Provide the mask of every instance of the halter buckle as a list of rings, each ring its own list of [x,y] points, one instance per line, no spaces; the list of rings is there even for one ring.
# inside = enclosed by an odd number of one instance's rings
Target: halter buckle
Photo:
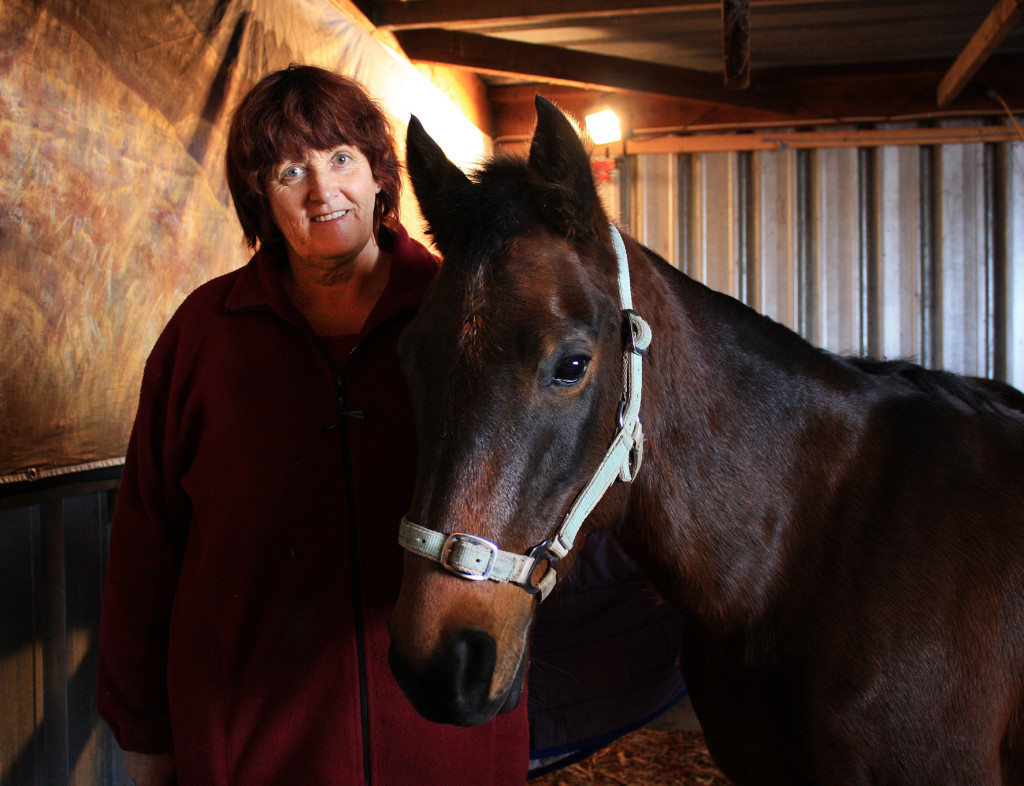
[[[484,581],[492,575],[498,556],[498,547],[492,542],[478,536],[462,533],[452,533],[445,541],[438,559],[442,567],[459,577],[474,581]]]

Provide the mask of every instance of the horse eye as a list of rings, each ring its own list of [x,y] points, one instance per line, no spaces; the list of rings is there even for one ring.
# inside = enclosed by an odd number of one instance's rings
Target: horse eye
[[[590,359],[585,356],[572,356],[561,361],[557,367],[553,376],[553,382],[558,385],[569,386],[578,384],[582,380],[586,373]]]

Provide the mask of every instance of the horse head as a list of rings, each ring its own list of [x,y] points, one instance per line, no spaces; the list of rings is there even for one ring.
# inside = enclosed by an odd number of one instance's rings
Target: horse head
[[[633,452],[639,439],[621,427],[625,347],[635,329],[622,305],[614,241],[618,239],[599,202],[586,149],[573,125],[551,103],[537,97],[538,122],[527,159],[496,158],[470,176],[457,169],[413,117],[407,134],[408,169],[422,212],[444,262],[417,315],[400,340],[400,356],[414,403],[418,438],[418,477],[410,511],[403,524],[401,541],[407,550],[400,594],[390,622],[392,670],[408,697],[425,718],[473,726],[517,705],[526,664],[528,632],[537,604],[572,563],[571,540],[559,527],[576,507],[575,530],[607,524],[623,515],[628,487],[617,483],[589,517],[596,500],[579,500],[594,473],[619,474],[619,465],[606,469],[609,445],[619,439]]]

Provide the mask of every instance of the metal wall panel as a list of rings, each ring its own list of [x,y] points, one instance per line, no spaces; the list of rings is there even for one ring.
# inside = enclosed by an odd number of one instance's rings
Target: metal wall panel
[[[116,478],[79,482],[74,476],[65,483],[50,486],[44,491],[0,497],[0,738],[0,786],[111,786],[122,783],[123,756],[106,725],[101,722],[96,707],[97,638],[110,523]]]
[[[734,183],[736,154],[721,153],[705,155],[695,163],[693,180],[695,191],[695,197],[692,204],[695,214],[691,222],[694,235],[693,258],[686,271],[714,289],[738,295],[738,286],[735,229],[738,218]]]
[[[42,575],[44,568],[41,546],[42,530],[37,507],[0,513],[0,586],[3,600],[0,604],[0,716],[0,784],[14,786],[44,782],[41,776],[48,775],[44,753],[45,738],[36,731],[41,728],[43,693],[42,687],[43,657],[42,637],[45,626],[45,614],[38,608],[35,593],[35,576]]]
[[[860,311],[859,302],[862,283],[859,275],[858,190],[857,149],[843,148],[816,151],[813,166],[815,197],[815,236],[814,259],[817,269],[817,290],[811,304],[816,310],[816,333],[808,338],[818,345],[828,347],[845,354],[860,353]]]
[[[678,194],[679,190],[675,186],[679,177],[676,164],[676,157],[669,155],[645,155],[634,158],[632,199],[636,207],[636,215],[642,219],[630,232],[642,243],[649,245],[648,238],[660,243],[674,259],[678,259],[680,234]]]
[[[944,366],[967,373],[984,375],[986,367],[985,324],[989,316],[985,311],[985,257],[982,238],[984,223],[982,184],[982,146],[951,145],[940,148],[938,195],[939,248],[938,303],[939,341],[938,354]]]
[[[740,299],[801,333],[813,343],[841,353],[905,358],[962,373],[999,378],[1024,389],[1024,142],[694,154],[633,155],[608,187],[619,194],[620,220],[637,238],[696,279]]]
[[[797,286],[795,261],[797,254],[795,186],[795,151],[783,151],[777,153],[756,155],[754,168],[755,188],[753,193],[755,222],[754,253],[758,261],[758,285],[757,299],[749,303],[770,318],[792,327],[797,324]]]
[[[877,150],[878,225],[877,230],[879,249],[879,354],[884,357],[914,356],[918,360],[922,359],[920,349],[922,340],[920,319],[922,312],[921,259],[920,170],[921,154],[915,147],[890,147]]]
[[[1007,379],[1018,388],[1024,388],[1024,142],[1007,145],[1004,157],[1004,169],[1006,181],[1007,261]]]

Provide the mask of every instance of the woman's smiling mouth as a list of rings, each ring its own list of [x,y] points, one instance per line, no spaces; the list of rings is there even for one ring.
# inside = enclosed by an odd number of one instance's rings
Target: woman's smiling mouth
[[[325,222],[339,218],[345,215],[349,210],[340,210],[327,214],[318,216],[314,216],[311,220],[315,222]]]

